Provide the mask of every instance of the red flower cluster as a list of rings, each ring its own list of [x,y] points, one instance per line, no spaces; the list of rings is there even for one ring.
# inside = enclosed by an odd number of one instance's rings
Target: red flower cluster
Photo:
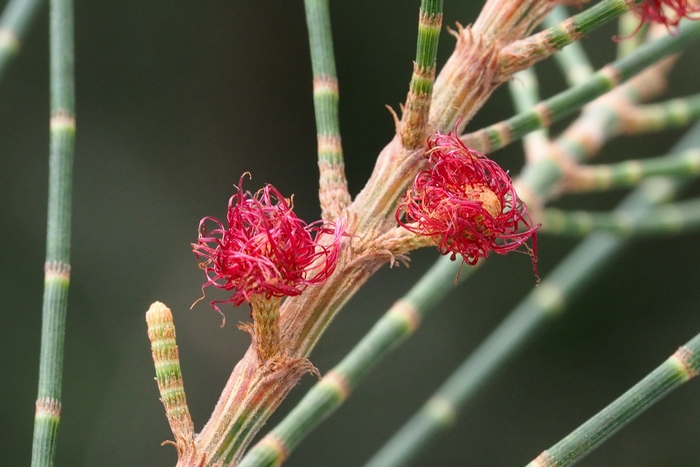
[[[459,252],[465,262],[472,265],[491,251],[502,254],[512,251],[525,244],[535,266],[536,262],[536,231],[539,225],[533,226],[525,205],[518,197],[507,173],[494,162],[483,155],[466,147],[454,131],[446,135],[439,132],[428,139],[428,169],[420,172],[399,204],[396,215],[398,223],[405,228],[417,234],[434,238],[441,254],[451,254],[453,260]],[[528,238],[532,238],[532,249],[526,245]]]
[[[685,18],[692,19],[700,19],[698,16],[692,16],[696,13],[700,13],[700,7],[695,7],[689,4],[689,0],[647,0],[635,10],[641,18],[640,28],[642,23],[659,23],[664,25],[668,28],[677,28],[681,19]]]
[[[206,273],[208,280],[203,287],[212,285],[221,289],[235,291],[229,300],[215,301],[211,305],[218,310],[216,303],[230,303],[240,305],[254,295],[261,295],[267,298],[299,295],[306,286],[322,284],[333,272],[338,258],[340,241],[343,232],[340,225],[319,221],[307,224],[293,213],[290,200],[285,199],[277,189],[269,184],[254,194],[242,191],[243,177],[241,177],[236,193],[229,200],[227,217],[228,229],[217,218],[207,217],[200,221],[198,243],[193,245],[195,254],[202,259],[200,266]],[[314,240],[323,234],[332,235],[330,245],[321,245]],[[211,231],[207,230],[207,222],[212,222],[217,226]]]

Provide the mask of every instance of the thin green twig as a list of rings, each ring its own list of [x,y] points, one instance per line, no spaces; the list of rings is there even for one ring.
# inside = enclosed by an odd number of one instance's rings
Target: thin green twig
[[[555,53],[554,57],[565,76],[567,81],[570,86],[581,84],[590,78],[594,72],[594,68],[590,62],[582,45],[580,42],[573,42]],[[559,5],[553,9],[545,19],[543,25],[547,28],[552,28],[565,21],[569,16],[566,7]]]
[[[305,6],[313,74],[313,95],[317,129],[318,161],[320,173],[319,194],[323,219],[335,219],[351,202],[345,175],[338,110],[339,96],[338,82],[334,56],[328,0],[305,0]]]
[[[601,269],[615,258],[629,242],[627,238],[602,232],[591,235],[569,254],[541,284],[531,292],[497,328],[460,366],[424,405],[383,447],[366,465],[366,467],[387,467],[405,465],[422,451],[438,435],[451,427],[458,414],[473,398],[490,377],[521,349],[542,325],[561,315],[565,309],[600,273]],[[654,178],[647,181],[631,194],[619,207],[619,211],[628,212],[635,217],[643,217],[652,206],[665,202],[674,197],[679,190],[687,184],[687,179]],[[700,126],[696,125],[674,148],[679,151],[700,144]]]
[[[540,454],[536,459],[529,463],[527,467],[567,467],[575,464],[643,412],[675,389],[696,376],[700,370],[700,334],[677,350],[673,355],[633,387],[604,409],[552,447]]]
[[[700,229],[700,199],[693,200],[664,205],[649,211],[644,218],[634,218],[623,212],[605,213],[595,213],[584,211],[577,211],[569,212],[557,209],[548,209],[544,211],[542,227],[538,232],[557,235],[584,236],[594,231],[605,231],[624,236],[628,235],[641,236],[675,235]]]
[[[411,150],[425,144],[428,128],[428,118],[436,72],[436,58],[443,15],[443,0],[422,0],[419,14],[418,35],[415,61],[407,99],[403,111],[401,125],[401,131],[402,141],[405,148]]]
[[[677,35],[668,35],[642,46],[629,55],[617,60],[598,71],[586,82],[568,89],[538,104],[531,110],[516,115],[508,119],[475,132],[463,136],[463,141],[469,147],[488,154],[521,138],[530,132],[540,128],[546,127],[577,110],[587,103],[607,92],[660,59],[681,50],[700,37],[700,22],[687,22],[681,26]]]
[[[694,148],[678,153],[659,157],[640,160],[630,160],[615,164],[591,166],[581,166],[571,173],[570,177],[566,181],[566,192],[580,192],[603,191],[615,188],[635,186],[648,177],[657,176],[700,176],[700,148]]]
[[[700,94],[682,98],[672,99],[665,102],[636,107],[632,113],[624,118],[624,133],[630,134],[654,132],[686,126],[690,123],[700,119]]]
[[[42,467],[53,465],[57,433],[60,421],[62,365],[68,290],[70,271],[71,199],[72,187],[72,172],[75,132],[73,10],[73,0],[50,0],[50,63],[51,101],[49,177],[48,221],[47,226],[47,250],[46,254],[39,378],[32,453],[32,467]]]
[[[523,112],[528,110],[540,101],[537,76],[533,67],[517,72],[508,85],[511,96],[516,112]],[[548,133],[547,129],[539,129],[524,136],[523,143],[527,157],[530,159],[538,152],[542,151],[549,143]]]
[[[40,7],[44,2],[41,0],[10,0],[5,7],[0,18],[0,79],[4,75],[8,64],[18,53],[27,30],[29,26],[37,14]]]

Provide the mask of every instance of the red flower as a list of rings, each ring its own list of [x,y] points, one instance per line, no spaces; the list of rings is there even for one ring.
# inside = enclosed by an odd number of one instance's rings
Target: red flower
[[[536,263],[536,231],[539,225],[533,226],[525,205],[518,197],[507,173],[494,162],[483,155],[466,147],[454,131],[446,135],[439,132],[428,139],[428,168],[417,175],[412,186],[400,201],[396,215],[397,222],[405,228],[417,234],[433,238],[442,255],[451,254],[453,260],[459,253],[467,264],[474,265],[480,257],[487,257],[489,250],[502,255],[525,245],[535,267]],[[525,244],[532,237],[532,249]]]
[[[203,287],[212,285],[218,288],[234,292],[229,300],[214,301],[211,305],[218,310],[216,303],[232,303],[239,306],[253,295],[261,295],[267,298],[299,295],[309,285],[320,285],[333,273],[338,258],[340,237],[344,234],[340,224],[335,225],[321,221],[307,224],[293,213],[291,201],[284,198],[275,187],[268,185],[254,194],[243,191],[241,178],[236,193],[229,200],[227,217],[228,229],[217,218],[207,217],[200,221],[198,243],[193,245],[195,254],[202,259],[199,266],[205,270],[208,280]],[[330,240],[321,244],[317,241],[321,235],[331,235]],[[217,226],[209,232],[206,225],[210,221]]]
[[[692,19],[699,19],[700,17],[692,16],[696,13],[700,12],[700,7],[696,7],[691,5],[688,0],[646,0],[644,3],[637,7],[635,11],[641,18],[640,28],[642,23],[659,23],[664,25],[668,28],[677,28],[681,19],[685,18]]]

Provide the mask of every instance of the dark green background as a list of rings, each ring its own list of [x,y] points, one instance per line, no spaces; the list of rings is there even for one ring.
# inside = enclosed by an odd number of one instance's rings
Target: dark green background
[[[229,323],[221,330],[220,317],[203,302],[190,311],[204,278],[190,249],[201,216],[223,216],[227,200],[242,171],[253,173],[250,190],[272,182],[286,195],[294,193],[298,214],[309,222],[319,216],[310,66],[302,1],[150,1],[76,2],[77,134],[73,220],[72,273],[65,354],[62,418],[56,466],[170,466],[175,464],[175,449],[159,446],[170,434],[156,388],[143,314],[153,300],[162,300],[174,310],[188,399],[198,430],[205,422],[228,375],[250,340],[233,323],[247,318],[247,308],[226,311]],[[522,466],[627,389],[700,330],[700,259],[697,234],[639,242],[595,280],[595,285],[558,321],[547,328],[483,390],[448,435],[441,438],[417,465]],[[0,85],[0,456],[3,465],[29,465],[38,365],[47,188],[48,118],[47,13],[43,10],[20,54]],[[416,336],[380,365],[346,404],[292,455],[289,466],[356,466],[367,460],[531,288],[534,280],[527,256],[495,257],[426,321]],[[331,2],[341,91],[341,123],[350,189],[355,195],[369,175],[376,155],[392,136],[393,122],[384,104],[397,108],[405,97],[414,53],[418,2],[365,2]],[[589,466],[628,466],[698,465],[700,454],[700,387],[695,381],[669,396],[582,463]],[[382,269],[340,315],[311,357],[322,373],[331,368],[436,258],[434,250],[415,253],[411,268]],[[665,153],[681,131],[612,143],[604,155],[609,160]],[[671,78],[673,96],[697,92],[698,46],[693,47]],[[576,241],[542,236],[540,269],[545,276]],[[469,128],[492,123],[513,113],[504,87]],[[482,2],[446,1],[446,25],[472,22]],[[611,27],[584,41],[598,67],[612,58]],[[614,205],[621,193],[560,200],[560,206],[606,208]],[[546,96],[562,86],[560,75],[551,63],[538,67]],[[493,156],[515,174],[523,158],[518,144]],[[279,420],[315,381],[306,376],[270,423]],[[455,41],[445,31],[441,39],[441,64]]]

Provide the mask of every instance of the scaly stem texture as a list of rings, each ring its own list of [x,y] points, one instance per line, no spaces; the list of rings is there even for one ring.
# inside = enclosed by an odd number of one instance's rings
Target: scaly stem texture
[[[697,375],[700,370],[700,335],[697,335],[651,373],[628,391],[557,444],[542,453],[527,466],[530,467],[567,467],[575,464],[656,402],[681,385]]]
[[[43,306],[39,380],[32,452],[32,467],[53,466],[57,432],[60,420],[61,400],[61,383],[67,302],[70,269],[69,265],[72,179],[75,127],[74,110],[73,0],[50,0],[50,56],[51,108],[47,244]]]
[[[335,219],[351,203],[345,175],[338,110],[339,92],[333,49],[330,15],[328,0],[305,0],[306,17],[308,30],[313,74],[313,93],[317,132],[318,162],[320,173],[319,195],[323,219]]]
[[[0,78],[3,76],[8,64],[11,60],[19,51],[21,43],[30,24],[38,12],[39,8],[44,2],[41,0],[10,0],[5,7],[0,18]]]

